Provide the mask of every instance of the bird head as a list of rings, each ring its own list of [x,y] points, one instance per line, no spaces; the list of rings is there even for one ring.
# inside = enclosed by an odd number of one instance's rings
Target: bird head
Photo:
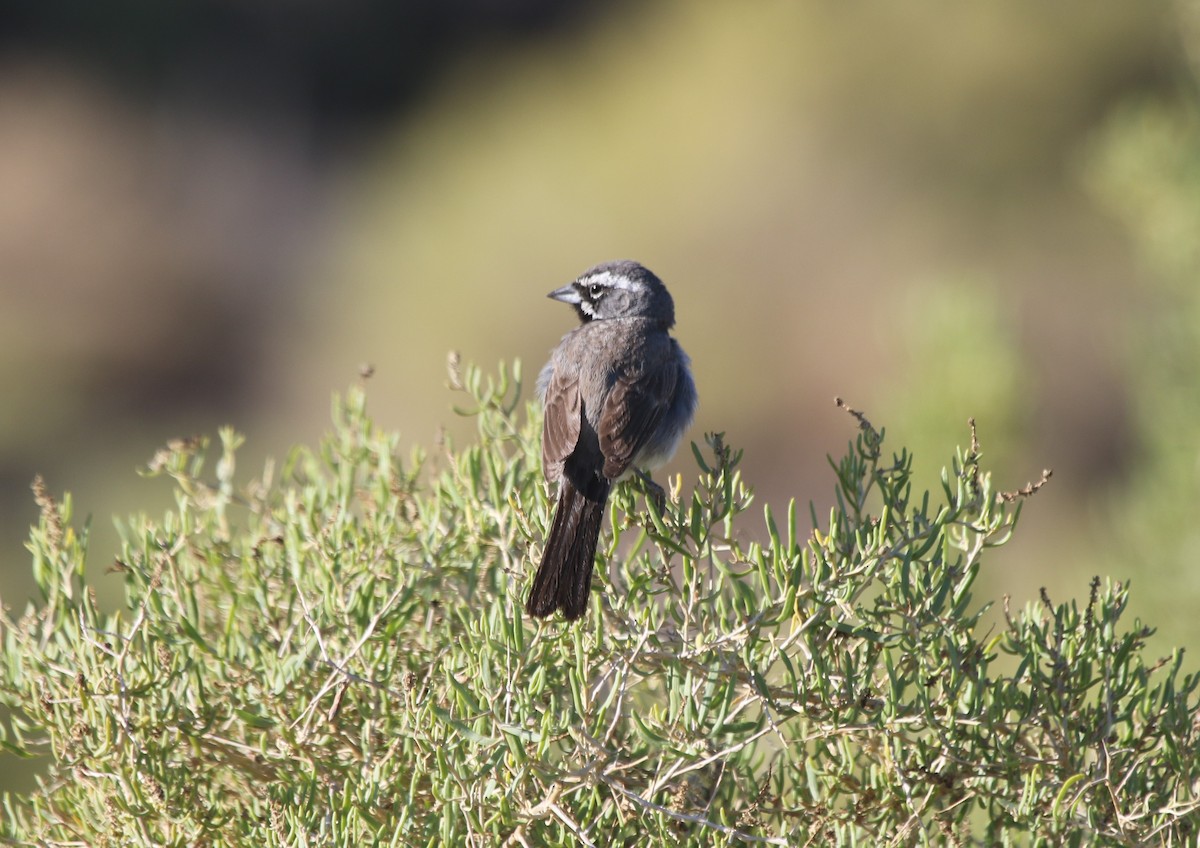
[[[549,293],[548,297],[572,305],[582,322],[632,317],[655,319],[667,329],[674,324],[674,310],[673,301],[664,284],[656,275],[639,263],[631,260],[620,260],[600,264],[583,273],[573,282]]]

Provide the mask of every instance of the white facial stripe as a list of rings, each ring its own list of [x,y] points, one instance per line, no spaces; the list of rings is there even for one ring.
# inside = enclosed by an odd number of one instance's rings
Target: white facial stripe
[[[590,317],[595,317],[595,314],[592,305],[588,300],[584,299],[578,305],[581,311]]]
[[[626,277],[622,275],[615,275],[608,271],[604,271],[590,276],[584,281],[587,285],[596,284],[615,289],[619,289],[628,290],[633,288],[632,282]]]

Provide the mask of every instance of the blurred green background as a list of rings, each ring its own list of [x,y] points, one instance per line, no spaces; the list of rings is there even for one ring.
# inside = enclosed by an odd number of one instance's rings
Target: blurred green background
[[[91,571],[107,603],[119,603],[117,579],[103,574],[117,549],[111,515],[166,508],[169,486],[134,474],[167,439],[232,424],[250,437],[242,471],[324,431],[330,397],[372,362],[371,406],[379,422],[429,446],[441,431],[470,432],[452,413],[443,362],[451,348],[485,366],[519,356],[530,378],[574,317],[543,295],[599,260],[636,257],[664,277],[677,300],[677,335],[694,360],[702,404],[692,436],[719,429],[746,450],[745,473],[764,501],[826,504],[834,486],[825,458],[854,437],[851,423],[832,403],[837,394],[887,428],[891,446],[910,445],[930,486],[974,415],[998,487],[1014,489],[1053,467],[1055,480],[1027,507],[1016,541],[991,559],[978,593],[1025,603],[1044,585],[1055,600],[1084,596],[1093,573],[1134,581],[1134,612],[1160,629],[1157,646],[1200,645],[1200,149],[1195,77],[1200,19],[1194,3],[851,3],[555,0],[295,3],[201,1],[76,3],[6,3],[0,21],[0,597],[19,609],[33,590],[21,542],[37,513],[27,486],[35,473],[74,495],[76,517],[93,516]]]

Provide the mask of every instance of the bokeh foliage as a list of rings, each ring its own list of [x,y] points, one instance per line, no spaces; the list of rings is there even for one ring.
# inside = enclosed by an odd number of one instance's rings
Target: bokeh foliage
[[[1165,632],[1177,638],[1195,637],[1195,604],[1200,592],[1200,523],[1196,504],[1200,502],[1200,328],[1200,130],[1200,115],[1193,97],[1174,101],[1136,101],[1114,116],[1092,146],[1084,172],[1089,188],[1124,226],[1143,264],[1136,321],[1122,343],[1140,450],[1128,479],[1104,505],[1103,522],[1107,552],[1124,572],[1136,575],[1159,611]]]
[[[988,632],[971,588],[991,549],[1011,537],[1023,502],[1041,483],[1001,493],[982,469],[974,431],[934,492],[913,489],[910,454],[883,451],[883,434],[852,409],[858,435],[833,467],[836,506],[806,533],[795,505],[763,509],[763,542],[744,537],[752,497],[737,468],[741,455],[716,434],[694,448],[695,482],[673,481],[663,509],[628,486],[617,488],[600,550],[606,567],[587,618],[575,625],[527,620],[520,603],[553,503],[539,472],[537,411],[519,402],[519,368],[489,378],[472,368],[451,375],[479,429],[473,444],[400,456],[396,436],[371,423],[361,386],[334,404],[334,430],[317,450],[297,449],[281,467],[239,483],[236,434],[224,430],[211,473],[204,440],[181,440],[165,447],[149,470],[175,479],[176,507],[160,519],[132,518],[114,567],[125,576],[124,609],[102,615],[83,580],[84,538],[71,527],[69,506],[38,487],[42,518],[29,543],[42,602],[4,621],[1,702],[15,711],[0,740],[9,753],[50,756],[51,767],[34,793],[5,796],[0,838],[5,844],[220,845],[533,845],[936,844],[1127,845],[1190,841],[1197,808],[1197,675],[1186,673],[1179,652],[1159,662],[1142,655],[1148,627],[1122,622],[1128,591],[1097,578],[1087,601],[1004,609],[1004,627]]]

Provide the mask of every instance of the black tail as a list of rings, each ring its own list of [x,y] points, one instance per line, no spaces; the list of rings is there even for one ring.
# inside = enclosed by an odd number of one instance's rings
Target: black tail
[[[533,617],[549,616],[559,608],[567,620],[579,619],[586,612],[596,548],[609,487],[606,480],[599,488],[599,499],[582,494],[565,476],[561,481],[558,501],[551,528],[546,540],[543,556],[526,603],[526,612]]]

